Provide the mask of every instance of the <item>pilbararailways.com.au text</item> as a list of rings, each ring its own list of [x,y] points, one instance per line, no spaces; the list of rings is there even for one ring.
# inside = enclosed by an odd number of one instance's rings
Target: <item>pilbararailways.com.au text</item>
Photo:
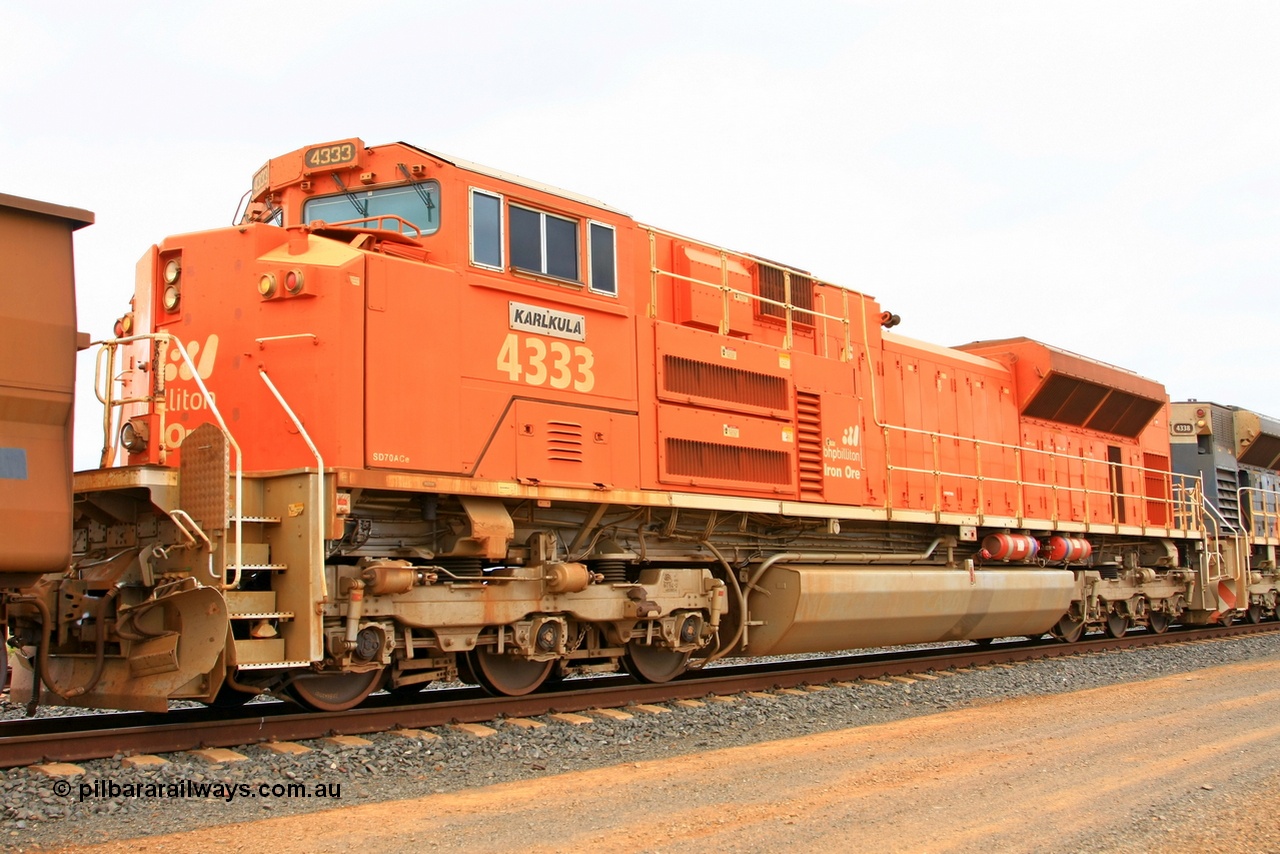
[[[109,780],[78,783],[78,801],[95,800],[113,800],[119,798],[154,799],[218,799],[229,803],[238,798],[270,798],[274,799],[307,798],[341,799],[341,783],[243,783],[194,781],[184,780],[168,783],[117,783]],[[72,784],[60,779],[53,787],[55,793],[63,798],[72,794]]]

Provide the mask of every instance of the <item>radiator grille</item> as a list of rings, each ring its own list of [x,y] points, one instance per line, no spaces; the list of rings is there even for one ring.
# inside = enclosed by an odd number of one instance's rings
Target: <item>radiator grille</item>
[[[668,438],[666,442],[666,465],[669,474],[691,477],[756,483],[791,484],[791,455],[785,452],[682,439]]]
[[[1275,469],[1280,459],[1280,437],[1269,435],[1264,433],[1258,435],[1254,441],[1240,457],[1240,463]]]
[[[797,309],[793,314],[793,323],[812,326],[815,320],[810,312],[813,308],[813,287],[812,278],[793,272],[790,277],[791,291],[791,303]],[[759,288],[759,296],[782,303],[786,303],[786,285],[785,274],[782,269],[762,263],[757,264]],[[785,319],[786,313],[785,307],[764,302],[758,302],[759,316]]]
[[[1068,424],[1102,432],[1134,438],[1139,435],[1162,406],[1163,402],[1054,372],[1049,377],[1024,408],[1024,415]]]
[[[781,377],[670,355],[664,355],[664,387],[669,392],[692,395],[771,409],[783,409],[787,407],[788,381]]]

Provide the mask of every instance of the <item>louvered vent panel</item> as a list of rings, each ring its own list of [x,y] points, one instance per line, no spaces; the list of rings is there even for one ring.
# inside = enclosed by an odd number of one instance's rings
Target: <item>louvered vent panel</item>
[[[688,477],[756,483],[791,484],[791,455],[785,452],[681,439],[667,438],[666,443],[667,469],[669,474]]]
[[[797,310],[793,312],[793,323],[812,326],[814,322],[813,316],[810,312],[813,308],[813,285],[810,277],[792,273],[790,277],[791,291],[791,303]],[[759,295],[763,298],[786,304],[786,278],[783,270],[760,262],[757,266],[759,286]],[[760,316],[785,319],[786,313],[784,306],[763,302],[758,302],[758,312]]]
[[[819,395],[805,392],[797,392],[797,456],[800,490],[803,498],[812,498],[821,499],[823,495],[823,454],[821,434],[821,400]]]
[[[547,451],[548,459],[552,461],[583,463],[583,436],[581,424],[563,421],[547,421]]]
[[[664,355],[664,386],[667,391],[732,402],[745,405],[776,409],[787,409],[787,380],[781,377],[670,355]]]
[[[1238,474],[1236,470],[1216,466],[1217,494],[1217,506],[1223,517],[1234,526],[1238,526],[1240,521],[1238,494]]]

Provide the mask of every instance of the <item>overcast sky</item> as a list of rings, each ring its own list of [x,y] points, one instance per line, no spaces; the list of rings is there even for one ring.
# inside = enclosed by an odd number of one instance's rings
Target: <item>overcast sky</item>
[[[785,262],[875,296],[904,319],[897,332],[944,345],[1023,334],[1126,367],[1165,383],[1173,399],[1211,399],[1280,416],[1280,372],[1274,365],[1280,310],[1280,2],[720,2],[265,2],[0,2],[0,191],[92,210],[98,223],[76,235],[80,328],[100,338],[128,305],[135,261],[164,235],[227,225],[254,172],[269,158],[316,142],[358,135],[369,145],[402,140],[600,198],[650,224]],[[77,466],[94,464],[100,414],[82,408]]]

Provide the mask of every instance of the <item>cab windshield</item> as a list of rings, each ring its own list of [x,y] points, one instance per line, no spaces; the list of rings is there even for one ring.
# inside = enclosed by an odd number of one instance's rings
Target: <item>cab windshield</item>
[[[368,190],[354,189],[335,195],[311,199],[305,203],[303,211],[304,224],[322,221],[329,223],[344,222],[355,227],[381,228],[378,216],[397,215],[413,225],[404,227],[405,236],[416,237],[430,235],[438,230],[440,221],[439,200],[439,185],[433,181],[424,181],[407,185]]]

